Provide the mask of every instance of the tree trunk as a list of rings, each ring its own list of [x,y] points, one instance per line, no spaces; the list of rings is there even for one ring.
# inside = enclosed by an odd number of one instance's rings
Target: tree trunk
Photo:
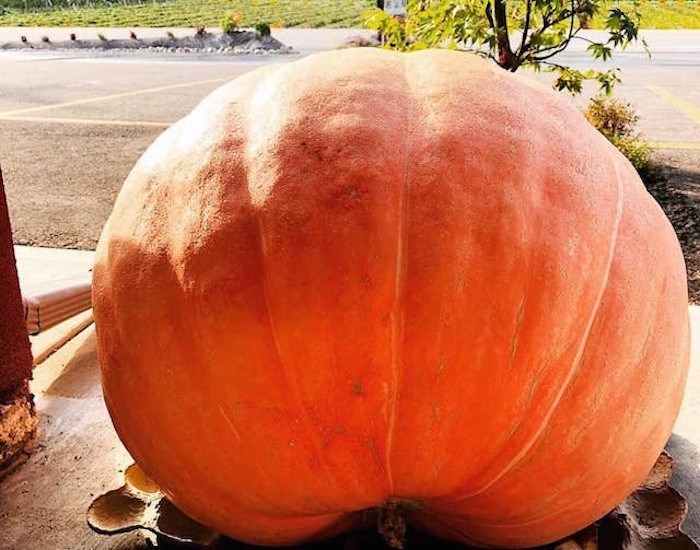
[[[29,393],[28,382],[32,374],[32,360],[29,341],[24,316],[14,253],[11,229],[2,180],[0,172],[0,363],[0,470],[7,466],[23,453],[33,438],[36,428],[36,422],[32,397]]]
[[[515,71],[520,64],[519,60],[512,50],[510,45],[506,5],[506,0],[494,0],[495,31],[497,36],[498,58],[498,64],[505,69],[511,71]]]

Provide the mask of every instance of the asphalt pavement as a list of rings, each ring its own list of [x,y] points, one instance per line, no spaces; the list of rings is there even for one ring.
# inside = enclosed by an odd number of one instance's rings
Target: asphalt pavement
[[[294,55],[249,56],[233,58],[145,54],[106,58],[93,53],[68,53],[0,52],[0,157],[17,244],[93,249],[118,189],[136,160],[159,133],[190,111],[203,97],[223,83],[269,62],[291,62],[300,56],[337,47],[347,37],[365,32],[357,29],[275,29],[275,36],[301,53]],[[617,87],[617,95],[634,103],[641,117],[639,127],[645,139],[688,160],[693,168],[700,164],[700,31],[652,31],[645,33],[653,54],[650,60],[639,45],[615,56],[614,64],[622,69],[623,83]],[[0,44],[26,35],[30,41],[46,36],[55,41],[72,32],[85,37],[99,32],[110,38],[124,37],[130,29],[36,29],[0,27]],[[558,60],[581,67],[592,66],[584,43],[575,43]],[[163,35],[168,29],[138,29],[139,36]],[[579,104],[596,90],[588,87]],[[533,78],[548,81],[550,76],[530,74]],[[173,29],[174,34],[186,34],[191,29]]]

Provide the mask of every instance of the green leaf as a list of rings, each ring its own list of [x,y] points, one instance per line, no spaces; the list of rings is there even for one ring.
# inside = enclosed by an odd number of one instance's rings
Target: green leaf
[[[604,92],[609,93],[619,80],[618,72],[602,71],[581,71],[557,62],[556,57],[568,47],[569,42],[581,29],[582,22],[599,15],[605,16],[605,37],[589,45],[586,49],[594,60],[611,61],[616,49],[623,49],[638,39],[640,15],[639,0],[631,0],[632,4],[613,5],[609,10],[605,0],[529,0],[501,0],[508,19],[508,30],[496,22],[493,0],[408,0],[406,16],[402,22],[375,8],[366,11],[362,19],[367,27],[382,33],[387,48],[402,51],[430,48],[445,48],[455,50],[468,50],[490,58],[512,70],[525,66],[557,73],[553,87],[575,94],[581,92],[584,80],[596,80]],[[529,7],[528,31],[524,44],[520,39]],[[488,17],[493,18],[493,28]],[[518,34],[512,35],[515,28]]]
[[[587,50],[590,51],[594,59],[600,59],[604,61],[612,57],[612,48],[604,44],[598,43],[593,43],[588,46]]]

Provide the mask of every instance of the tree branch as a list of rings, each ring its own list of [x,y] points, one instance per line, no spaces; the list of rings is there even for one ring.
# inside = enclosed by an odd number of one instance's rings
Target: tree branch
[[[525,47],[527,40],[528,31],[529,31],[531,12],[532,0],[527,0],[526,7],[525,20],[523,26],[523,32],[519,49],[517,53],[519,59],[525,51]]]
[[[596,45],[600,45],[603,43],[596,42],[587,38],[580,36],[575,35],[571,38],[576,38],[576,39],[584,41],[590,44]]]
[[[562,52],[568,45],[572,39],[578,32],[580,28],[574,32],[574,23],[575,15],[574,4],[575,0],[571,0],[571,9],[569,15],[570,23],[568,35],[565,39],[556,46],[541,49],[539,53],[556,48],[551,52],[544,56],[535,56],[531,58],[532,61],[537,62],[541,62],[551,58]],[[565,20],[565,16],[558,19],[561,21]]]
[[[570,12],[565,11],[558,17],[556,19],[550,20],[550,16],[551,16],[555,13],[551,11],[543,15],[542,22],[542,27],[537,30],[532,36],[534,37],[539,36],[544,33],[547,29],[552,27],[566,20],[571,18],[574,11],[574,1],[571,2],[572,8]],[[531,47],[529,43],[527,49]],[[571,21],[573,25],[573,18]]]
[[[552,69],[566,70],[569,68],[565,66],[554,62],[546,61],[541,63],[551,68]]]
[[[550,51],[555,49],[559,49],[565,42],[561,42],[544,48],[540,48],[537,52],[537,54],[541,54],[541,53]],[[582,29],[578,28],[573,33],[570,38],[566,40],[570,40],[574,38],[580,38],[577,33]]]
[[[506,0],[494,0],[494,10],[496,29],[495,27],[498,49],[498,62],[501,67],[511,71],[515,71],[519,64],[518,59],[513,53],[510,45],[507,16],[506,7]]]
[[[485,13],[488,21],[491,28],[495,30],[495,25],[492,13],[492,9],[491,4],[490,2],[487,2],[485,8]]]

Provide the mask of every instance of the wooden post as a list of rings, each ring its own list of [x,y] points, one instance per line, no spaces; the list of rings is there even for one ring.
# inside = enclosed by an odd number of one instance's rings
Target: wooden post
[[[32,374],[32,360],[29,341],[25,323],[14,253],[11,229],[1,171],[0,174],[0,471],[6,467],[25,452],[33,440],[36,430],[36,422],[33,397],[29,392],[28,382]]]

